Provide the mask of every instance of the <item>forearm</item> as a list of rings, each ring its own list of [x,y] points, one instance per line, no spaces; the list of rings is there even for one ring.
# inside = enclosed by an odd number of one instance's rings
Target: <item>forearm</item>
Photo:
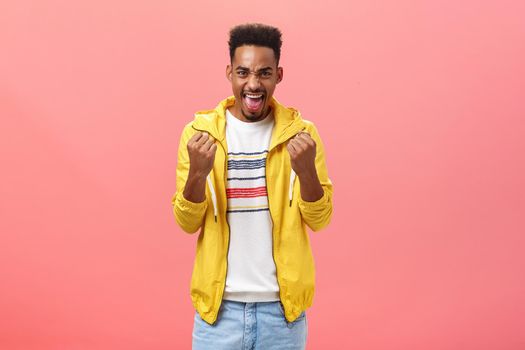
[[[304,174],[299,174],[301,198],[305,201],[309,202],[313,202],[319,200],[323,196],[324,192],[316,171],[314,170]]]
[[[197,203],[203,202],[205,199],[206,175],[201,174],[194,171],[190,168],[187,180],[184,188],[183,195],[185,199],[192,202]]]
[[[190,171],[186,179],[184,189],[182,192],[178,192],[174,199],[174,212],[177,222],[184,231],[188,233],[194,233],[201,227],[207,206],[205,195],[206,176],[201,176]]]
[[[302,217],[305,223],[314,231],[318,231],[329,224],[332,213],[332,202],[331,198],[332,190],[332,186],[330,180],[321,182],[318,176],[299,176],[300,184],[301,198],[298,202]]]

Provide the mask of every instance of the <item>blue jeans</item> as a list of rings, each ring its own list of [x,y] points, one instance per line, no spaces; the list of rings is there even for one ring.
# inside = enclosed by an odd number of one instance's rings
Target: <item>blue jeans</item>
[[[304,350],[306,345],[307,331],[306,313],[304,312],[293,322],[289,322],[285,319],[283,307],[280,301],[268,302],[247,303],[223,300],[215,323],[211,325],[204,321],[197,312],[195,313],[192,340],[192,350]]]

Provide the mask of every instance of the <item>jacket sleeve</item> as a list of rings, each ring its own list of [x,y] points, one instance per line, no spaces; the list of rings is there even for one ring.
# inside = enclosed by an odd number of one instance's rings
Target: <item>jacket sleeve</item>
[[[176,191],[171,200],[173,208],[173,212],[177,223],[186,233],[194,233],[199,229],[203,222],[207,206],[207,199],[199,203],[192,202],[186,199],[183,195],[184,188],[187,180],[190,165],[187,147],[187,142],[197,131],[192,128],[190,123],[185,126],[182,133],[179,144],[176,174]]]
[[[332,198],[333,190],[333,186],[331,180],[329,179],[327,170],[324,150],[324,146],[316,128],[311,122],[307,122],[306,132],[307,130],[316,143],[316,152],[315,165],[320,182],[324,192],[322,197],[316,201],[312,202],[304,201],[300,195],[299,197],[298,204],[304,222],[314,231],[318,231],[327,226],[330,222],[333,210]]]

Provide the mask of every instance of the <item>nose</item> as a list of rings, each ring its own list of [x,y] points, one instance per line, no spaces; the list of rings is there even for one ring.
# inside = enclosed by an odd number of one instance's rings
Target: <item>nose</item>
[[[247,85],[248,89],[252,91],[253,91],[257,90],[260,86],[260,82],[259,77],[257,74],[250,74],[248,78]]]

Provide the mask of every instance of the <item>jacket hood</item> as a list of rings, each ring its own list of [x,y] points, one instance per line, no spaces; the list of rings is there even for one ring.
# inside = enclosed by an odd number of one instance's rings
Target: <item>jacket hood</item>
[[[278,102],[276,98],[272,96],[269,103],[272,110],[275,122],[270,149],[283,142],[305,128],[305,124],[299,111],[292,107],[287,107]],[[227,108],[234,105],[236,98],[232,95],[219,102],[215,108],[210,110],[204,110],[196,112],[192,125],[195,129],[208,132],[217,140],[222,141],[225,139],[226,116],[225,116]]]

